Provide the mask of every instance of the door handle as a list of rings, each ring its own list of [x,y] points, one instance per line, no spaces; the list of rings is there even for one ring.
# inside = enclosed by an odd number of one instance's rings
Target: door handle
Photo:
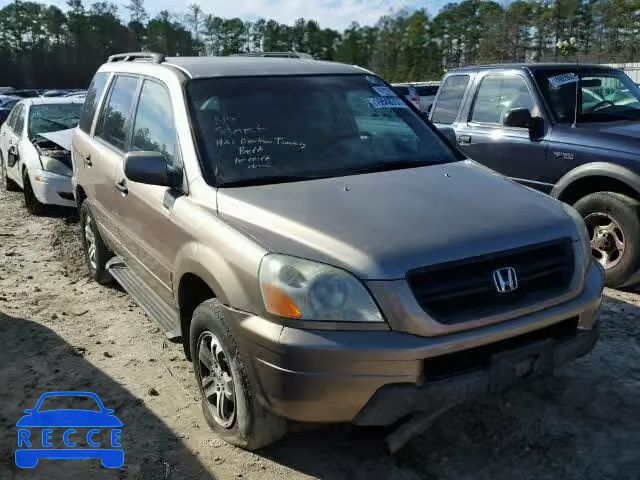
[[[469,135],[460,135],[458,138],[459,145],[460,144],[471,144],[472,137]]]
[[[116,187],[123,195],[127,195],[128,193],[128,189],[126,185],[126,181],[127,180],[123,179],[116,183]]]
[[[86,166],[90,167],[92,166],[92,162],[90,156],[91,155],[81,155],[83,162]]]

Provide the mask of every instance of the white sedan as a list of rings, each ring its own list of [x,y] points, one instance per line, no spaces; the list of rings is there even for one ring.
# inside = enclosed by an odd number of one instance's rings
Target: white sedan
[[[71,179],[72,171],[70,148],[72,130],[78,123],[83,101],[77,98],[28,98],[17,103],[0,129],[0,173],[4,187],[7,191],[23,189],[26,207],[33,214],[41,213],[45,204],[71,207],[75,206]]]

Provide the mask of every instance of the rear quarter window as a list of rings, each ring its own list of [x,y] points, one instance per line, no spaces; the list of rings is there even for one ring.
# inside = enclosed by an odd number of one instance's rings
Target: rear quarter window
[[[436,103],[434,106],[431,120],[435,123],[451,124],[456,120],[459,109],[462,102],[469,79],[469,75],[452,75],[446,79]]]
[[[94,77],[88,90],[80,117],[79,124],[80,129],[87,133],[90,133],[91,128],[97,107],[100,99],[106,86],[109,74],[104,72],[98,72]]]

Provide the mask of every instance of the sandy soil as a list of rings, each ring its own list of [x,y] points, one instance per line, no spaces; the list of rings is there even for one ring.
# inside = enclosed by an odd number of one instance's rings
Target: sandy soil
[[[20,194],[0,193],[0,468],[0,479],[68,478],[79,479],[296,479],[301,478],[356,479],[627,479],[640,478],[640,295],[609,290],[602,316],[602,339],[592,354],[562,369],[556,376],[502,396],[483,398],[473,404],[454,408],[394,457],[386,452],[383,441],[386,431],[345,426],[290,433],[282,442],[255,455],[227,445],[210,432],[202,417],[191,366],[184,358],[180,345],[169,342],[126,293],[116,287],[102,287],[87,279],[76,226],[66,212],[51,211],[41,218],[27,215]],[[87,390],[96,392],[124,423],[122,438],[126,464],[120,469],[107,470],[96,460],[42,460],[34,470],[19,470],[14,463],[18,421],[24,409],[33,407],[42,393],[53,390]]]

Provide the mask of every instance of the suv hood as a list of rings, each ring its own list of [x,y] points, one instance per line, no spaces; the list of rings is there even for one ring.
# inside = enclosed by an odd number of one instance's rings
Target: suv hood
[[[636,121],[617,121],[613,122],[608,122],[580,123],[576,128],[566,125],[557,125],[552,133],[554,141],[591,147],[599,149],[605,149],[634,154],[637,155],[640,147],[640,122]]]
[[[318,261],[344,268],[363,279],[403,279],[407,271],[415,268],[509,249],[563,237],[576,237],[575,227],[558,202],[537,192],[520,186],[494,172],[469,161],[419,168],[281,184],[238,188],[223,188],[218,190],[218,212],[226,221],[243,230],[271,251]]]

